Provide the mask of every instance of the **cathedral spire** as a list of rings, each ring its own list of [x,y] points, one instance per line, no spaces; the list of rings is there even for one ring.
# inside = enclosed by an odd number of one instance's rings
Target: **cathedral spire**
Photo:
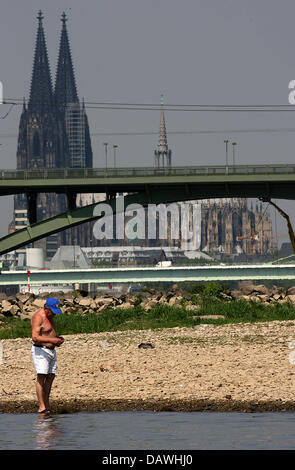
[[[158,144],[157,149],[155,152],[155,167],[167,166],[171,166],[171,150],[169,150],[168,146],[166,128],[164,112],[163,95],[161,95],[161,99],[160,122],[160,126],[158,138]],[[166,160],[166,166],[165,163],[165,158]],[[162,162],[160,161],[162,157]]]
[[[62,23],[62,27],[60,43],[58,62],[57,69],[55,87],[55,99],[58,107],[63,106],[69,103],[78,103],[79,101],[77,93],[74,73],[67,29],[66,24],[67,18],[65,13],[63,12],[61,19]]]
[[[47,107],[52,107],[53,101],[52,85],[50,71],[46,42],[42,21],[43,17],[41,9],[38,14],[38,26],[35,50],[33,69],[29,102],[29,108],[36,108],[39,110],[44,110],[49,108]]]

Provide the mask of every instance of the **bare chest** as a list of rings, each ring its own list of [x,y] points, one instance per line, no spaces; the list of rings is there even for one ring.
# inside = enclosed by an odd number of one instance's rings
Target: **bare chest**
[[[44,318],[42,322],[41,329],[41,334],[49,336],[54,336],[56,335],[55,330],[55,326],[52,320],[50,320],[46,318]]]

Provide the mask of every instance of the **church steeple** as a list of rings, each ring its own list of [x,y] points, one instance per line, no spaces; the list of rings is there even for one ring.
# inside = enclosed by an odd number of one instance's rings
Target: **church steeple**
[[[168,147],[166,129],[165,118],[164,114],[163,101],[163,95],[161,95],[161,102],[160,121],[160,125],[158,141],[158,152],[166,152],[168,151]]]
[[[78,103],[79,101],[77,93],[74,72],[67,30],[66,23],[67,19],[64,11],[61,18],[62,23],[62,27],[60,43],[57,69],[55,87],[55,97],[56,103],[58,107],[62,107],[69,103]]]
[[[163,100],[163,95],[161,95],[161,101],[160,122],[160,126],[158,138],[158,143],[157,150],[155,150],[155,166],[160,167],[171,166],[171,150],[169,150],[168,146],[166,129]]]
[[[43,20],[41,9],[38,14],[38,26],[33,67],[29,102],[28,104],[30,109],[38,109],[39,112],[52,108],[53,102],[53,97],[51,77],[46,43],[42,20]]]

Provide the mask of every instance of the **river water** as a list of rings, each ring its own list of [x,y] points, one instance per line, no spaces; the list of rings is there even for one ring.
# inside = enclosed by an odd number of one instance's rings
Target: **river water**
[[[196,450],[271,450],[295,449],[295,413],[286,412],[241,413],[237,412],[85,412],[55,415],[42,418],[35,414],[0,414],[0,450],[35,450],[39,449],[68,450],[97,450],[104,449],[114,450],[118,449],[135,450],[153,449]]]

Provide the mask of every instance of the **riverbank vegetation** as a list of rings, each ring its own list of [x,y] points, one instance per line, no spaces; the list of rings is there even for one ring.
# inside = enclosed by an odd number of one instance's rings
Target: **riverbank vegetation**
[[[236,299],[229,301],[222,297],[222,286],[213,283],[203,287],[199,287],[192,291],[195,308],[188,309],[184,298],[181,305],[173,306],[166,304],[158,304],[146,311],[141,304],[141,292],[137,296],[138,300],[132,308],[110,308],[98,313],[81,314],[73,309],[69,312],[55,318],[58,335],[101,332],[123,330],[169,328],[174,327],[196,327],[201,324],[210,324],[221,325],[237,323],[246,323],[295,320],[295,307],[291,302],[266,304],[262,302],[250,301],[243,299]],[[1,319],[0,328],[0,339],[8,339],[31,336],[31,327],[29,318],[23,320],[14,316],[9,316]]]

